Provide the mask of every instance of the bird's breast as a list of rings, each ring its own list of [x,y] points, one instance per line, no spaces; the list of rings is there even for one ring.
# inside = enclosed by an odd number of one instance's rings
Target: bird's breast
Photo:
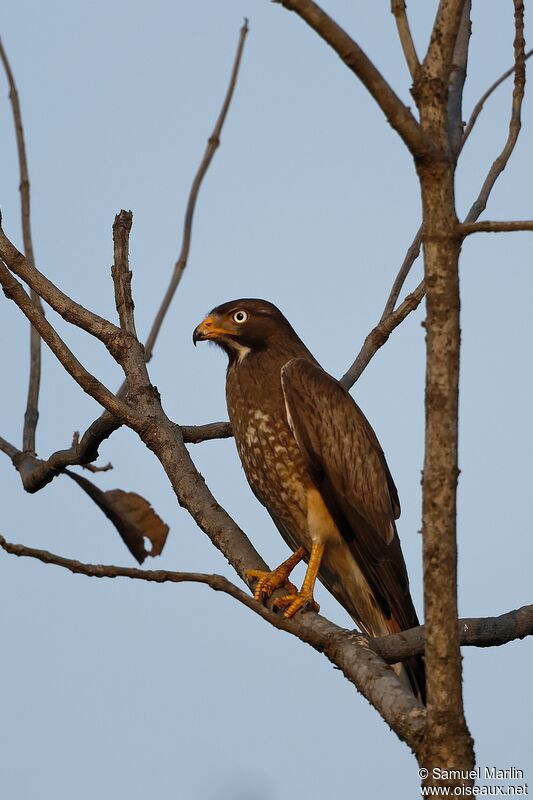
[[[235,378],[228,382],[227,391],[228,411],[234,432],[237,449],[248,480],[255,493],[271,513],[299,538],[307,536],[306,515],[306,493],[311,481],[297,444],[287,422],[284,402],[281,387],[271,387],[269,391],[259,391],[253,382],[244,384]]]

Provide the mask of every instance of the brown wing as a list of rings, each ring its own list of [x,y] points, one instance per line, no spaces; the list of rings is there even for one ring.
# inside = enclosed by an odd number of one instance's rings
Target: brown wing
[[[393,617],[401,630],[419,624],[409,591],[407,573],[394,521],[400,511],[397,493],[381,447],[370,425],[347,391],[333,378],[316,365],[304,359],[293,359],[282,368],[282,385],[286,403],[288,420],[308,468],[327,505],[386,618]]]

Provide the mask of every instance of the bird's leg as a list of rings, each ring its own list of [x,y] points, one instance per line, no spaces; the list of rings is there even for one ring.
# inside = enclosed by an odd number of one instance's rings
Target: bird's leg
[[[247,580],[256,579],[257,581],[254,592],[254,596],[257,601],[262,602],[270,597],[276,589],[285,586],[291,592],[297,593],[296,587],[288,580],[289,575],[297,564],[306,556],[306,548],[300,547],[286,560],[273,571],[256,570],[252,569],[246,571],[245,576]]]
[[[310,556],[305,577],[301,588],[299,592],[295,591],[274,601],[274,607],[285,607],[284,617],[289,618],[293,616],[297,611],[306,606],[310,606],[314,611],[319,611],[319,605],[313,600],[313,593],[314,587],[318,574],[325,547],[324,543],[320,542],[313,542]]]

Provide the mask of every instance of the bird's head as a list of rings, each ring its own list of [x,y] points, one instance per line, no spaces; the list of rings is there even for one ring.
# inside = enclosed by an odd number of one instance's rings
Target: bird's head
[[[224,349],[232,361],[236,359],[240,360],[249,353],[264,350],[273,339],[281,335],[297,338],[294,331],[284,316],[275,305],[267,301],[256,299],[241,299],[225,303],[213,309],[209,314],[195,329],[193,335],[194,344],[199,341],[212,341]]]

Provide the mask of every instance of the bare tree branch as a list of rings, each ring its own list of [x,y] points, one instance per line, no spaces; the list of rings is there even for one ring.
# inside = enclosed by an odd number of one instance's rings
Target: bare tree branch
[[[391,13],[394,15],[401,44],[411,77],[414,79],[417,71],[420,65],[408,21],[405,0],[391,0]]]
[[[233,431],[230,422],[215,422],[202,425],[185,426],[183,425],[179,426],[185,443],[198,443],[215,439],[221,439],[233,437]]]
[[[0,437],[0,450],[6,454],[12,461],[20,451],[6,440],[2,437]]]
[[[379,322],[381,322],[391,315],[396,305],[399,295],[412,266],[419,255],[422,241],[422,228],[420,227],[413,241],[407,251],[406,255],[392,287],[381,317]]]
[[[113,469],[113,466],[110,461],[106,464],[101,466],[89,463],[90,464],[81,464],[82,468],[94,474],[96,473],[109,471]],[[72,449],[78,449],[80,445],[80,435],[78,431],[75,431],[73,435],[72,444]]]
[[[11,102],[17,145],[20,176],[21,220],[25,255],[31,264],[35,263],[31,231],[30,198],[30,186],[23,127],[22,118],[17,88],[8,58],[0,39],[0,57],[3,63],[9,86],[9,95]],[[41,339],[34,326],[30,326],[30,370],[26,410],[24,418],[23,439],[23,450],[35,454],[35,444],[36,430],[39,416],[38,407],[41,373]],[[39,310],[44,314],[40,298],[32,289],[30,295]]]
[[[41,550],[6,542],[5,538],[0,535],[0,545],[6,552],[19,556],[28,556],[49,564],[55,564],[76,573],[94,577],[125,577],[159,583],[164,582],[194,582],[206,584],[217,591],[221,591],[233,597],[278,629],[291,633],[323,654],[336,666],[342,670],[347,679],[354,683],[371,703],[378,702],[385,708],[380,712],[391,727],[415,750],[419,745],[424,731],[425,711],[411,693],[402,686],[389,666],[368,646],[365,637],[340,627],[313,612],[304,612],[291,619],[286,619],[262,605],[223,576],[198,573],[159,571],[101,565],[86,564]]]
[[[134,319],[134,306],[131,291],[131,284],[132,274],[129,268],[129,237],[132,225],[133,216],[131,212],[122,210],[117,214],[113,225],[114,261],[111,271],[115,289],[115,300],[121,328],[123,332],[137,338]]]
[[[375,328],[368,334],[362,347],[354,362],[340,380],[341,384],[348,389],[355,383],[377,351],[385,344],[393,330],[414,310],[418,307],[425,294],[425,285],[423,280],[413,292],[407,296],[399,307],[387,317],[381,320]]]
[[[502,232],[533,231],[533,220],[503,221],[490,221],[484,220],[480,222],[470,222],[458,224],[457,229],[461,235],[466,236],[474,233],[485,232],[493,233]]]
[[[121,422],[107,411],[96,419],[86,431],[79,442],[73,442],[72,447],[68,449],[56,451],[45,461],[30,456],[22,453],[16,454],[12,460],[20,475],[25,490],[30,493],[38,491],[50,482],[66,467],[79,465],[85,467],[98,458],[98,449],[102,442],[121,426]]]
[[[80,441],[74,441],[71,448],[57,451],[46,460],[41,460],[30,454],[19,450],[0,436],[0,448],[12,461],[20,475],[25,490],[30,493],[35,493],[44,487],[67,467],[78,466],[94,471],[105,471],[112,466],[95,467],[91,464],[99,457],[98,449],[101,443],[123,424],[107,412],[94,421],[84,434]],[[194,443],[232,437],[233,433],[230,422],[217,422],[194,426],[177,426],[181,431],[185,443]]]
[[[385,115],[390,124],[398,133],[414,157],[423,158],[433,151],[431,139],[426,136],[418,122],[407,107],[400,99],[358,44],[330,17],[312,0],[273,0],[297,14],[332,48],[346,65],[359,79],[372,96]]]
[[[84,563],[43,550],[8,542],[0,534],[0,547],[10,554],[20,557],[31,557],[44,563],[59,566],[72,572],[90,577],[105,578],[125,577],[136,580],[159,583],[180,583],[185,582],[202,583],[217,591],[222,591],[237,600],[277,628],[299,636],[298,630],[294,630],[293,620],[288,620],[257,601],[222,575],[164,570],[147,570],[131,567]],[[499,646],[533,635],[533,605],[528,605],[495,617],[458,619],[460,641],[462,646],[488,647]],[[337,633],[341,631],[350,635],[353,640],[371,649],[387,662],[391,664],[406,660],[415,655],[423,655],[425,648],[425,626],[423,625],[395,634],[374,638],[344,630],[326,620]],[[295,617],[297,622],[302,617]]]
[[[121,333],[119,328],[100,316],[88,310],[70,298],[50,281],[19,252],[6,236],[4,232],[0,227],[0,257],[11,272],[15,274],[25,282],[58,313],[67,321],[88,332],[107,345]]]
[[[498,87],[509,77],[516,71],[516,63],[510,68],[499,77],[487,90],[481,97],[474,107],[464,131],[461,149],[463,148],[473,129],[481,111],[482,111],[486,102]],[[529,49],[524,55],[524,61],[527,61],[533,53],[533,49]]]
[[[129,403],[138,407],[138,393],[147,393],[147,404],[145,409],[147,413],[151,412],[154,399],[157,405],[160,405],[157,390],[152,386],[148,373],[144,348],[137,338],[134,319],[134,306],[131,289],[132,274],[129,268],[129,238],[133,216],[131,212],[122,210],[115,218],[113,232],[115,261],[112,270],[115,298],[123,338],[108,344],[108,348],[115,359],[123,368],[125,375],[125,381],[116,396],[123,399],[127,393]]]
[[[0,260],[0,283],[7,298],[13,300],[33,325],[66,370],[82,388],[86,392],[98,402],[121,420],[133,425],[138,424],[142,421],[137,411],[120,400],[82,366],[48,321],[40,312],[22,286],[13,276],[4,264]],[[66,304],[67,297],[57,290],[60,296]],[[91,318],[90,327],[97,325]],[[30,265],[23,256],[19,254],[26,264]],[[68,310],[66,314],[70,316]]]
[[[516,227],[520,222],[504,223],[504,228],[493,227],[499,223],[487,222],[485,227],[470,226],[479,216],[485,208],[489,197],[497,179],[505,167],[514,147],[520,128],[520,111],[525,85],[525,71],[523,80],[517,76],[522,67],[521,52],[524,61],[533,54],[533,49],[523,55],[523,48],[517,47],[520,42],[520,37],[518,33],[515,40],[516,64],[500,77],[486,92],[476,106],[464,133],[461,149],[483,107],[484,103],[497,86],[515,72],[515,89],[513,95],[513,110],[508,141],[504,149],[489,171],[478,198],[471,208],[464,222],[458,225],[459,232],[465,235],[475,232],[505,230],[529,230],[527,220],[522,227]],[[404,282],[420,251],[421,228],[407,251],[404,261],[394,282],[382,315],[378,324],[368,335],[355,360],[341,379],[341,383],[347,388],[351,387],[358,379],[377,351],[387,340],[393,329],[413,310],[417,308],[426,291],[423,281],[405,301],[408,307],[401,306],[407,313],[398,315],[396,325],[387,320],[393,310]]]
[[[75,574],[80,574],[90,577],[107,578],[126,577],[133,579],[157,583],[170,582],[178,583],[183,582],[195,582],[204,583],[217,590],[224,591],[255,610],[254,605],[260,606],[268,615],[276,616],[267,609],[256,602],[253,597],[240,589],[223,576],[211,574],[160,570],[146,570],[135,567],[125,567],[110,565],[84,563],[55,554],[46,550],[32,548],[24,545],[7,542],[4,537],[0,535],[0,547],[8,553],[20,557],[30,557],[46,564],[50,564],[62,567]]]
[[[533,605],[528,605],[496,617],[478,618],[464,618],[458,620],[458,632],[461,646],[489,647],[498,646],[533,635]],[[415,655],[423,655],[425,651],[425,625],[401,633],[373,639],[368,638],[368,645],[390,664],[405,660]]]
[[[452,66],[449,83],[448,110],[448,119],[449,141],[453,153],[457,156],[461,149],[463,141],[463,127],[462,106],[464,85],[466,80],[471,23],[470,19],[471,9],[471,0],[465,0],[461,20],[453,55]]]
[[[145,357],[146,363],[151,359],[155,343],[165,316],[187,263],[191,241],[194,212],[202,182],[220,142],[221,133],[234,93],[239,72],[246,35],[248,31],[248,21],[245,20],[240,32],[238,45],[229,83],[221,110],[191,188],[184,223],[182,246],[169,286],[153,324],[145,346]],[[85,467],[98,457],[98,446],[123,424],[106,411],[101,417],[95,420],[84,433],[80,442],[69,449],[60,450],[51,455],[47,461],[41,461],[34,458],[24,459],[20,453],[17,457],[18,467],[25,489],[31,492],[37,491],[52,480],[65,467],[77,465]],[[204,426],[185,426],[183,432],[184,441],[193,443],[216,438],[225,438],[232,435],[230,423],[214,423]],[[117,392],[117,397],[121,398],[125,397],[126,381]]]
[[[524,7],[523,0],[514,0],[515,14],[515,28],[514,51],[515,64],[514,69],[514,82],[511,115],[507,140],[501,152],[492,165],[476,200],[471,207],[465,219],[466,224],[476,220],[485,209],[487,204],[488,198],[496,181],[505,168],[517,142],[521,127],[521,112],[525,89],[525,50],[524,27]]]
[[[165,317],[187,264],[191,241],[193,219],[196,203],[203,179],[209,167],[213,157],[220,143],[220,138],[223,127],[233,96],[236,85],[246,37],[249,29],[246,18],[240,32],[237,49],[229,83],[220,113],[212,133],[208,140],[205,152],[192,184],[185,214],[182,243],[181,250],[173,272],[172,277],[145,344],[145,355],[147,363],[151,360],[155,343]]]

